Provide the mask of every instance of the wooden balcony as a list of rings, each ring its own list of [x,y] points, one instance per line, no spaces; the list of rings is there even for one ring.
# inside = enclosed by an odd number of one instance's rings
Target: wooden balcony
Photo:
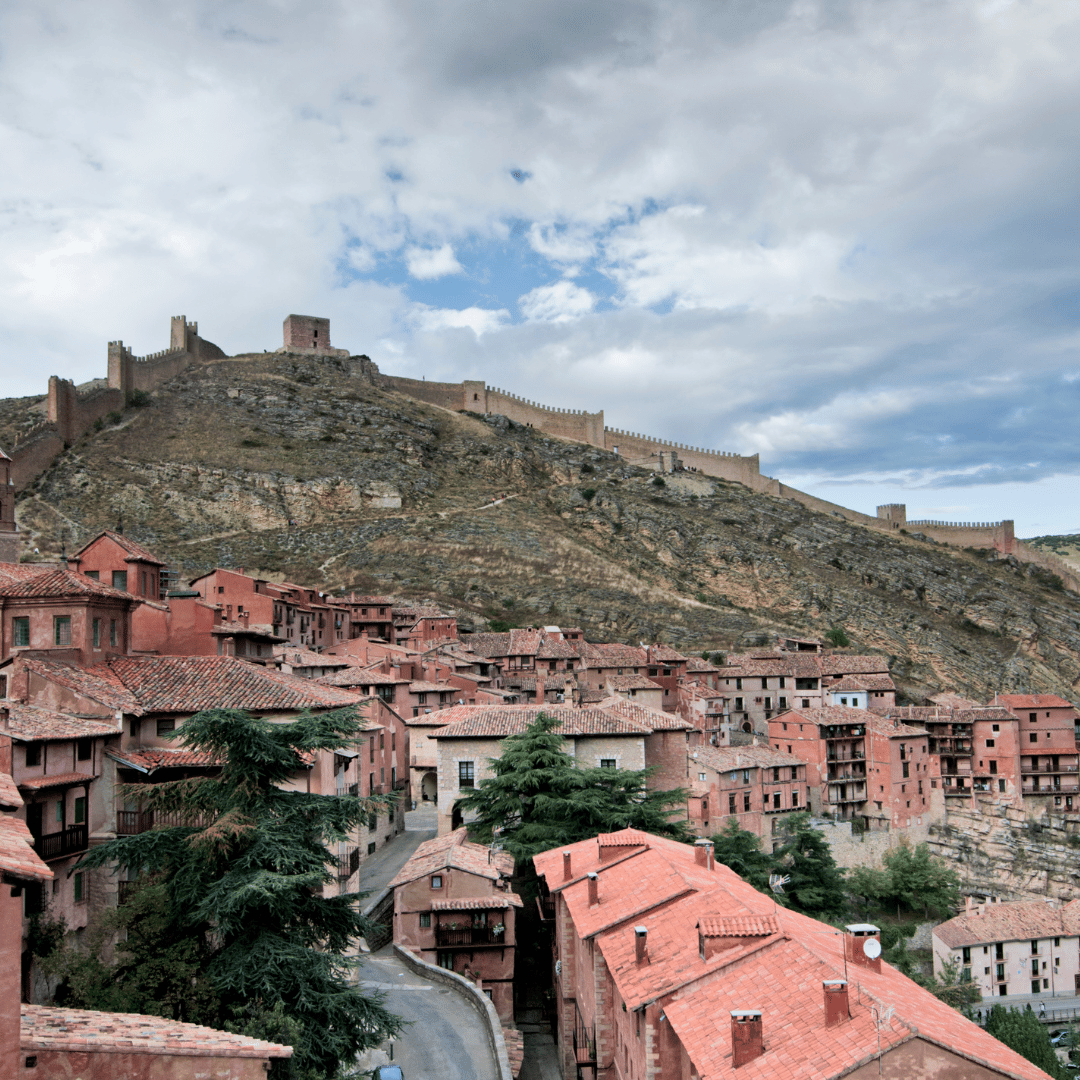
[[[346,854],[337,856],[337,876],[339,881],[345,881],[358,871],[360,862],[360,854],[358,848],[353,848]]]
[[[492,926],[478,927],[462,927],[454,928],[440,925],[435,928],[436,943],[440,947],[469,947],[479,945],[506,945],[506,939],[505,931],[496,932]]]
[[[134,811],[122,810],[117,812],[117,836],[137,835],[155,828],[188,827],[204,827],[210,822],[201,815],[194,816],[177,812],[166,813],[161,811]]]
[[[88,848],[88,827],[84,824],[67,827],[59,831],[35,837],[34,851],[42,860],[48,861],[83,852]]]

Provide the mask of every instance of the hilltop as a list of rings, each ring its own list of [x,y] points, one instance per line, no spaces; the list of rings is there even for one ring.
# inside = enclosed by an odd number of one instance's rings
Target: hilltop
[[[42,559],[75,549],[102,528],[122,526],[187,578],[219,565],[237,565],[272,579],[434,600],[456,611],[464,627],[488,622],[580,624],[594,640],[664,640],[686,651],[744,649],[769,642],[774,631],[818,636],[843,626],[856,649],[889,655],[898,684],[913,701],[946,687],[982,698],[1000,688],[1075,695],[1080,675],[1080,599],[1044,570],[991,552],[957,550],[914,536],[881,533],[730,482],[690,473],[659,478],[598,447],[564,441],[502,417],[453,412],[377,386],[365,376],[366,358],[259,353],[194,365],[146,397],[146,404],[113,415],[76,441],[19,497],[19,523]],[[41,398],[0,400],[0,447],[41,418]]]

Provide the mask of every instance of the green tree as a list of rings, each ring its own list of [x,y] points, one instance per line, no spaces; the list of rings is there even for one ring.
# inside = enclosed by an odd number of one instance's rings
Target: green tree
[[[1067,1080],[1072,1075],[1062,1067],[1050,1042],[1048,1030],[1030,1009],[1007,1010],[1000,1005],[993,1005],[986,1027],[986,1031],[1057,1080]]]
[[[735,817],[729,817],[722,830],[712,837],[716,861],[732,869],[750,885],[762,892],[769,892],[769,877],[773,867],[772,857],[763,851],[759,837],[755,834],[741,828]]]
[[[961,974],[961,966],[958,960],[944,961],[940,974],[926,987],[940,999],[960,1011],[968,1012],[971,1006],[983,1000],[981,991],[971,978],[963,978]]]
[[[851,642],[843,627],[833,627],[825,635],[827,641],[833,646],[838,648],[842,648],[850,646]]]
[[[800,813],[789,816],[783,824],[784,843],[773,852],[775,869],[791,879],[783,887],[792,908],[817,917],[841,916],[846,907],[843,883],[844,871],[837,866],[827,842],[821,832],[811,827],[809,813]]]
[[[675,817],[685,806],[685,790],[655,791],[645,786],[651,771],[580,767],[562,748],[562,738],[557,732],[561,722],[541,712],[525,732],[503,739],[500,758],[489,760],[494,774],[481,782],[457,804],[463,812],[475,814],[469,830],[480,841],[492,841],[498,829],[499,840],[518,862],[551,848],[623,828],[634,828],[687,841],[692,838],[683,821]]]
[[[950,916],[960,905],[960,877],[945,861],[931,857],[927,843],[920,844],[913,849],[905,843],[887,852],[882,858],[892,883],[891,893],[888,897],[891,901],[912,911],[922,910],[927,917],[932,912],[943,917]]]
[[[892,877],[889,871],[870,867],[860,866],[848,870],[846,876],[846,888],[853,905],[862,904],[867,919],[871,908],[878,908],[894,894]]]
[[[342,1063],[400,1030],[403,1023],[385,1009],[380,995],[366,995],[350,982],[349,947],[374,927],[358,913],[358,893],[323,897],[323,885],[333,883],[330,844],[353,839],[367,815],[387,800],[315,795],[283,787],[311,753],[349,747],[361,729],[351,709],[275,724],[239,711],[211,710],[192,716],[176,734],[186,748],[208,752],[224,763],[218,775],[138,787],[138,792],[148,810],[179,815],[190,824],[115,839],[91,850],[81,862],[82,867],[134,866],[154,875],[155,884],[146,890],[146,918],[160,918],[164,931],[147,923],[145,931],[182,944],[181,960],[200,969],[217,1001],[220,1022],[234,1030],[289,1042],[296,1052],[292,1060],[279,1066],[279,1075],[309,1078],[333,1075]],[[128,971],[124,986],[148,994],[170,984],[166,973],[157,973],[138,984]],[[146,999],[137,1003],[140,1011],[153,1005]],[[183,945],[185,935],[199,946]]]

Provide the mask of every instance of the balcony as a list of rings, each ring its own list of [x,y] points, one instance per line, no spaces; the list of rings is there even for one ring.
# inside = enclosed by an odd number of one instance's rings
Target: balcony
[[[440,947],[470,947],[480,945],[505,945],[505,932],[501,930],[497,931],[491,926],[470,926],[454,928],[449,926],[440,925],[435,928],[436,944]]]
[[[1055,777],[1054,782],[1040,785],[1037,779],[1031,784],[1024,783],[1022,787],[1022,794],[1075,794],[1080,792],[1080,782],[1074,780],[1064,783]]]
[[[578,1066],[590,1066],[595,1069],[597,1062],[597,1054],[595,1032],[595,1028],[584,1023],[575,1001],[575,1022],[573,1036],[573,1047],[576,1062]]]
[[[192,816],[176,812],[167,813],[153,810],[139,811],[117,810],[117,826],[116,831],[118,836],[128,836],[137,835],[155,828],[186,827],[204,828],[210,821],[201,815]]]
[[[544,921],[552,921],[555,917],[555,901],[553,897],[549,895],[547,896],[537,896],[537,904],[541,919]]]
[[[358,871],[360,862],[359,848],[353,848],[346,854],[339,855],[337,858],[337,877],[339,881],[345,881]]]
[[[1021,773],[1026,775],[1038,773],[1043,774],[1054,774],[1077,773],[1078,769],[1076,764],[1068,765],[1060,764],[1055,768],[1049,763],[1041,765],[1026,763],[1022,759],[1021,766]]]
[[[827,762],[858,761],[865,761],[865,751],[861,749],[847,752],[838,752],[831,748],[826,757]]]
[[[850,767],[835,771],[830,771],[827,779],[827,783],[850,781],[862,783],[866,780],[865,765],[862,768],[857,770]]]
[[[83,852],[88,848],[88,830],[86,824],[71,826],[53,833],[36,836],[34,850],[42,860],[47,861]]]

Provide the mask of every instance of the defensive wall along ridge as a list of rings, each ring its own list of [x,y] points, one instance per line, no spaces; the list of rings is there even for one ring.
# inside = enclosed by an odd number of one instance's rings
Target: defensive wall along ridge
[[[904,504],[880,505],[874,517],[805,493],[761,472],[759,457],[707,449],[606,426],[603,411],[550,407],[473,379],[455,383],[420,380],[383,373],[365,356],[353,373],[379,386],[448,410],[500,415],[548,434],[613,452],[629,463],[668,472],[681,468],[744,485],[756,492],[797,501],[808,508],[883,532],[914,532],[948,545],[998,551],[1057,575],[1066,587],[1080,594],[1080,574],[1058,557],[1015,539],[1013,521],[970,523],[921,520],[908,522]],[[22,490],[50,466],[58,455],[100,420],[131,403],[133,394],[155,390],[195,363],[227,358],[221,348],[198,336],[198,325],[176,315],[171,321],[169,349],[139,358],[119,340],[108,344],[108,377],[81,388],[54,375],[49,381],[46,419],[24,434],[10,451],[15,490]],[[329,319],[291,315],[284,320],[284,345],[278,351],[310,356],[347,357],[348,351],[330,346]]]

